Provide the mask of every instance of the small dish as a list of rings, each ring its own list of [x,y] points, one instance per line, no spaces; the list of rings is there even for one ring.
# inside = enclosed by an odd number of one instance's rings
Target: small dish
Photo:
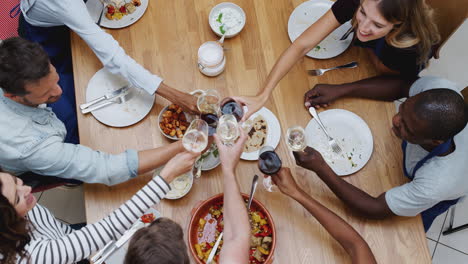
[[[226,27],[228,28],[225,35],[225,38],[230,38],[235,36],[241,32],[245,25],[246,21],[246,17],[245,13],[242,8],[235,4],[230,2],[224,2],[219,4],[212,8],[209,15],[209,23],[212,30],[219,36],[223,36],[220,27]],[[227,17],[229,20],[223,20],[223,16]]]
[[[180,140],[182,137],[179,138],[177,135],[172,136],[164,132],[161,126],[161,123],[164,117],[163,116],[165,112],[169,110],[169,107],[173,105],[172,103],[171,105],[164,107],[161,111],[158,116],[158,127],[161,133],[166,137],[172,140]],[[192,117],[188,114],[184,112],[181,112],[184,114],[187,124],[186,125],[187,129],[190,123],[192,119]],[[183,134],[186,131],[182,131],[182,136]]]
[[[189,193],[193,185],[193,179],[194,179],[192,171],[190,171],[177,177],[169,184],[171,188],[171,190],[165,195],[164,199],[174,200],[179,199],[183,197]],[[159,167],[161,168],[156,169],[153,175],[155,178],[162,171],[163,167]]]
[[[217,167],[221,162],[219,156],[218,149],[215,143],[213,143],[209,150],[203,154],[202,153],[200,160],[202,161],[198,161],[195,163],[195,167],[198,168],[201,162],[202,169],[200,170],[205,171],[211,170]]]

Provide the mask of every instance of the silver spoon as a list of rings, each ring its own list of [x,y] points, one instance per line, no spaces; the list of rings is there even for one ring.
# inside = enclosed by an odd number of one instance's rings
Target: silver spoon
[[[259,175],[255,175],[252,181],[251,190],[249,199],[247,207],[248,210],[250,210],[250,207],[253,199],[254,193],[255,193],[258,182]]]

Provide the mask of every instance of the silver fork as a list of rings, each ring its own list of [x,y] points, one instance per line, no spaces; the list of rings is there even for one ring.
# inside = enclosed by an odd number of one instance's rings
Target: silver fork
[[[314,107],[310,107],[309,110],[310,114],[312,115],[324,132],[328,139],[328,142],[332,149],[336,154],[340,154],[342,151],[342,150],[335,140],[329,135],[325,127],[321,121],[318,114],[315,109]]]
[[[326,69],[322,69],[310,70],[307,71],[309,75],[314,76],[318,76],[322,75],[326,72],[331,70],[345,68],[353,68],[357,67],[358,63],[356,62],[353,62],[346,64],[330,68]]]
[[[121,96],[116,97],[106,101],[105,102],[95,106],[86,108],[82,110],[82,113],[85,114],[108,106],[114,104],[120,104],[124,103],[128,101],[133,97],[133,93],[131,89],[129,92]]]

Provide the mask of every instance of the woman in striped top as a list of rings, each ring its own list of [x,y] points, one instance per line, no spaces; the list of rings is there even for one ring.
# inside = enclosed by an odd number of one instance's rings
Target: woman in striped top
[[[195,159],[199,153],[183,152],[172,158],[158,176],[154,178],[128,201],[108,216],[97,223],[88,225],[77,231],[57,220],[50,211],[36,203],[35,197],[31,193],[31,188],[24,185],[20,179],[5,173],[0,173],[0,262],[8,264],[13,263],[73,263],[88,258],[91,254],[104,246],[107,242],[120,238],[123,234],[149,207],[160,202],[170,189],[169,183],[177,176],[191,169]]]

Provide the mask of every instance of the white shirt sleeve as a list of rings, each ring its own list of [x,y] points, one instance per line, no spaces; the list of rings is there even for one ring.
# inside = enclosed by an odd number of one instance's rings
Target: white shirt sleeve
[[[461,92],[461,90],[456,83],[450,81],[445,79],[433,76],[427,76],[419,78],[417,81],[416,80],[413,84],[410,89],[409,93],[409,97],[411,97],[425,91],[434,89],[443,88],[450,89],[460,94],[461,95],[460,90]]]
[[[51,1],[48,3],[40,3],[36,2],[32,8],[48,8],[48,10],[41,10],[41,12],[32,12],[42,14],[48,13],[54,20],[59,21],[68,27],[76,33],[86,42],[106,68],[113,74],[120,74],[130,82],[134,86],[144,89],[150,94],[154,94],[163,80],[159,77],[152,74],[129,56],[125,52],[116,40],[109,34],[96,25],[88,13],[85,3],[81,0],[77,0],[67,1],[63,0],[61,1]],[[28,21],[33,22],[34,17]]]
[[[432,207],[436,204],[441,201],[439,186],[433,177],[417,177],[413,180],[400,186],[388,190],[385,195],[385,199],[391,211],[395,214],[401,216],[415,216],[424,211]],[[416,173],[426,174],[426,176],[431,173],[423,167]]]

